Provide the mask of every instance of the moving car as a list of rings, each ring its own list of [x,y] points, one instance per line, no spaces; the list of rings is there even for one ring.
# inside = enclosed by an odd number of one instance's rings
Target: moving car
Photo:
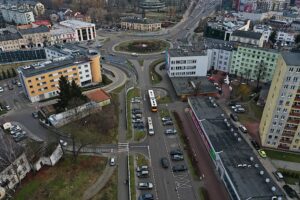
[[[176,165],[172,167],[172,171],[175,172],[182,172],[187,170],[187,167],[186,166],[182,164],[183,165]]]
[[[162,157],[164,158],[161,158],[161,164],[163,168],[168,168],[169,167],[169,163],[167,158],[166,157]]]
[[[177,133],[177,130],[175,129],[166,129],[165,132],[166,135],[173,135]]]
[[[116,164],[115,158],[113,157],[111,157],[109,161],[109,165],[111,166],[115,166]]]
[[[145,193],[145,194],[140,195],[138,199],[139,200],[154,200],[154,198],[153,194],[149,193]]]
[[[237,108],[233,110],[235,111],[233,112],[238,113],[245,113],[247,111],[243,108]]]
[[[11,110],[11,107],[8,105],[6,105],[5,108],[7,111]]]
[[[1,86],[0,88],[0,93],[3,92],[4,92],[4,90]]]
[[[138,189],[143,190],[151,190],[153,187],[153,183],[149,182],[142,182],[138,183]]]
[[[184,159],[183,155],[180,155],[176,154],[171,156],[171,160],[175,161],[179,161],[184,160]]]
[[[33,118],[38,118],[38,112],[33,112],[32,114]]]
[[[259,150],[258,151],[259,155],[263,158],[266,158],[267,156],[265,151],[261,149]]]

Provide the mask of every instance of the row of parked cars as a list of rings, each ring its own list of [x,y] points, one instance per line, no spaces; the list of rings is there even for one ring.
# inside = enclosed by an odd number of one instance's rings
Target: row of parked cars
[[[19,142],[27,138],[27,136],[26,131],[22,130],[22,128],[18,125],[13,125],[9,128],[9,132],[12,137],[13,138],[15,142]]]
[[[145,165],[141,165],[143,166],[138,166],[136,169],[137,177],[141,179],[145,178],[149,178],[150,172],[149,166]],[[144,182],[139,182],[137,187],[138,187],[139,190],[152,190],[154,186],[152,182],[148,181],[142,181]],[[141,194],[138,199],[139,200],[154,200],[154,195],[152,193],[146,192],[148,193]]]
[[[161,119],[164,126],[170,126],[174,125],[173,121],[171,117],[167,116],[168,117],[162,117]],[[165,130],[165,134],[168,135],[175,135],[177,132],[178,131],[174,128],[168,128]]]
[[[145,126],[142,118],[142,113],[141,109],[137,108],[132,108],[131,112],[132,112],[131,114],[132,122],[134,129],[143,130],[144,130]]]
[[[182,150],[178,149],[175,149],[170,151],[170,156],[171,160],[176,162],[177,161],[183,161],[184,159],[184,158]],[[172,169],[173,172],[179,172],[186,171],[187,169],[187,167],[183,164],[177,164],[173,166]],[[169,163],[168,158],[164,157],[162,158],[161,159],[161,166],[166,169],[169,168]]]

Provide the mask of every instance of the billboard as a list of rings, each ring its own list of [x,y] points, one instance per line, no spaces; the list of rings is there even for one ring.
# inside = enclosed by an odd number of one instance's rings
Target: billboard
[[[239,8],[238,10],[242,12],[253,12],[256,8],[256,1],[252,0],[239,0],[238,8]]]

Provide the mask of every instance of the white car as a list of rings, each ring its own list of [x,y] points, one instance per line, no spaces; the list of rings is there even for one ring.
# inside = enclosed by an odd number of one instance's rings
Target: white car
[[[149,182],[141,182],[138,184],[138,188],[141,190],[148,190],[153,188],[153,183]]]
[[[116,165],[116,161],[114,157],[112,157],[111,159],[110,157],[109,164],[111,166],[115,166]]]
[[[0,93],[3,92],[4,92],[4,90],[1,86],[0,88]]]

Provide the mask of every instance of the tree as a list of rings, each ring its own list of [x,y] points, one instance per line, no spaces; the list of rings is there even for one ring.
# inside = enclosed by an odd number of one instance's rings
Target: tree
[[[6,75],[5,71],[2,70],[2,75],[3,79],[7,79],[7,75]]]
[[[300,34],[299,34],[298,35],[297,34],[295,38],[295,42],[296,44],[300,43]]]
[[[266,70],[266,67],[263,61],[261,61],[258,66],[257,79],[257,83],[256,87],[257,91],[259,88],[259,84],[262,74],[263,76]]]
[[[7,77],[10,78],[12,77],[11,73],[9,69],[7,69]]]
[[[60,90],[59,94],[58,107],[63,110],[67,108],[69,99],[70,99],[70,86],[68,81],[66,77],[62,76],[61,76],[59,80],[59,90]]]
[[[13,68],[12,69],[12,76],[15,77],[17,76],[16,70]]]
[[[277,42],[276,41],[276,39],[277,31],[273,31],[270,35],[269,40],[273,43]]]

